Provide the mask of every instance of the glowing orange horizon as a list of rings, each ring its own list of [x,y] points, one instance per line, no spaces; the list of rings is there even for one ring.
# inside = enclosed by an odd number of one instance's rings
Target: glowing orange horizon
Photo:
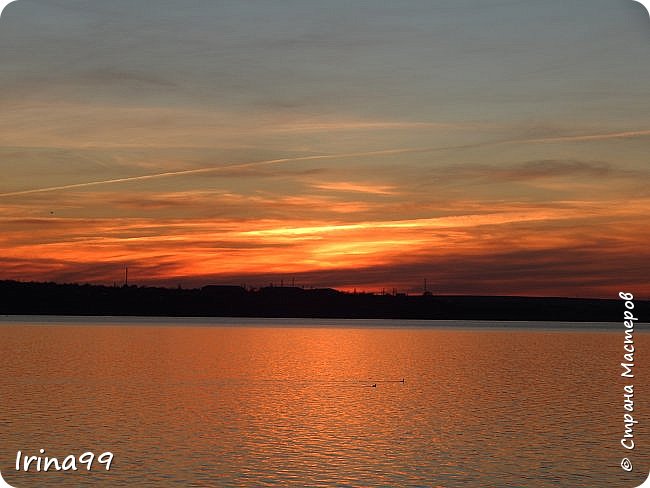
[[[178,282],[200,285],[215,282],[245,282],[254,286],[298,278],[299,283],[311,286],[331,286],[345,291],[420,290],[424,278],[439,292],[462,292],[463,288],[444,263],[464,263],[485,271],[485,294],[571,294],[569,290],[558,288],[552,279],[553,267],[561,263],[562,253],[598,239],[602,229],[593,225],[608,225],[614,236],[621,221],[636,218],[650,206],[646,199],[630,205],[614,205],[605,209],[592,202],[572,202],[572,208],[539,208],[508,204],[494,205],[491,212],[428,218],[393,220],[343,220],[328,222],[299,219],[196,219],[98,218],[92,219],[51,217],[36,219],[3,218],[3,226],[10,231],[0,237],[4,266],[3,279],[71,281],[109,284],[121,281],[124,265],[132,269],[132,282],[173,285]],[[545,258],[551,262],[546,283],[542,272],[536,286],[524,285],[531,277],[515,272],[520,263],[507,260],[527,253],[543,266]],[[643,256],[646,229],[640,229],[634,237],[618,237],[616,255]],[[579,282],[574,294],[609,295],[616,292],[611,284]],[[591,248],[588,253],[594,259],[577,270],[578,277],[588,272],[596,278],[603,255],[601,250]],[[510,280],[495,275],[501,259],[501,266],[513,268]],[[650,289],[637,278],[636,293],[648,293]],[[458,280],[468,277],[468,270],[458,269]],[[303,196],[296,205],[304,207],[308,198]],[[576,228],[581,228],[581,239],[576,241]],[[469,293],[479,291],[466,286]]]

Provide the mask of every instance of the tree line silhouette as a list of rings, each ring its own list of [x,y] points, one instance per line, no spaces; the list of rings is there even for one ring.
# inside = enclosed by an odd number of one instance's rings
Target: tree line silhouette
[[[265,287],[257,289],[247,289],[243,287],[211,285],[190,289],[136,286],[113,286],[7,281],[0,281],[0,315],[172,316],[205,317],[351,318],[386,319],[401,319],[541,321],[602,322],[618,322],[622,320],[623,305],[619,299],[600,299],[545,297],[433,295],[427,292],[421,295],[354,293],[343,292],[328,288],[305,289],[297,287]],[[635,311],[642,322],[646,321],[650,311],[650,301],[637,301]]]

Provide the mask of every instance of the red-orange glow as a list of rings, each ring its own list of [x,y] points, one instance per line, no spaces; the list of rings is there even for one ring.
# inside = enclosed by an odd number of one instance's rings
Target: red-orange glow
[[[152,218],[92,219],[59,218],[41,219],[4,219],[3,226],[7,231],[0,237],[6,278],[35,280],[50,279],[56,280],[76,276],[75,281],[107,282],[120,281],[123,265],[132,266],[134,279],[143,284],[193,280],[195,284],[226,280],[262,281],[268,276],[314,276],[309,281],[323,279],[325,285],[351,290],[355,288],[377,290],[397,285],[416,290],[423,275],[433,282],[440,273],[441,261],[472,263],[473,271],[483,269],[488,280],[493,268],[508,265],[507,256],[528,253],[537,263],[549,262],[548,281],[542,288],[553,291],[553,267],[560,265],[563,252],[582,248],[592,261],[581,262],[575,276],[590,272],[593,278],[599,276],[604,250],[591,247],[606,226],[615,245],[609,253],[629,259],[642,255],[648,230],[640,227],[635,234],[620,232],[620,227],[650,207],[646,199],[627,205],[615,205],[605,209],[592,202],[573,202],[571,211],[561,208],[522,208],[522,204],[510,209],[504,204],[495,212],[420,219],[347,221],[250,219],[244,220],[202,218],[189,220]],[[517,293],[517,287],[506,288],[506,277],[498,280],[503,293]],[[288,201],[300,207],[309,202],[309,197],[294,197]],[[608,284],[589,284],[590,290],[609,290]],[[513,282],[531,278],[525,274],[511,273]],[[369,276],[361,277],[357,270],[377,270]]]

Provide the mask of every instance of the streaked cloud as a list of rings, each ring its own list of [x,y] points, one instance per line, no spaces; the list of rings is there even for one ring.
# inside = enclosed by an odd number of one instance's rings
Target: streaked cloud
[[[362,193],[381,195],[395,195],[397,192],[394,186],[386,185],[378,185],[362,184],[350,182],[328,182],[326,183],[318,183],[312,184],[313,188],[325,190],[331,190],[343,192]]]

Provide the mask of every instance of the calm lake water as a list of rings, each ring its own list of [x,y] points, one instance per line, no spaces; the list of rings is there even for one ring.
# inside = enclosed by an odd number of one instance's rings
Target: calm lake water
[[[5,480],[16,487],[79,486],[207,486],[528,487],[630,487],[639,485],[650,469],[650,334],[639,329],[635,332],[636,360],[635,379],[620,378],[624,336],[622,323],[558,330],[558,324],[488,324],[385,321],[232,320],[140,319],[6,319],[0,319],[0,469]],[[115,457],[110,472],[96,462],[89,474],[82,464],[78,472],[16,472],[16,452],[39,456],[39,449],[61,460],[70,454],[113,452]],[[623,385],[634,384],[636,449],[627,452],[619,443],[623,433]],[[634,471],[627,475],[619,465],[626,455],[634,463]]]

